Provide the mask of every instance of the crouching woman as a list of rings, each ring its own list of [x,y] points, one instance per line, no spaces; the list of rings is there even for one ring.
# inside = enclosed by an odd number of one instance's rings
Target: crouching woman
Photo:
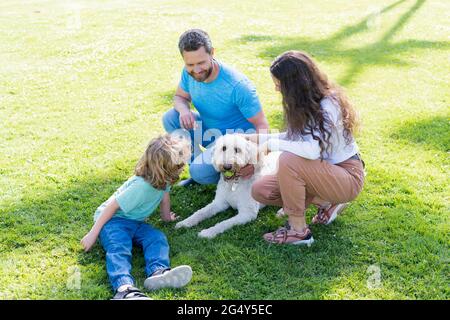
[[[250,139],[257,140],[264,152],[282,151],[279,161],[279,168],[277,174],[263,177],[253,184],[252,193],[254,199],[264,204],[280,206],[288,218],[288,224],[275,231],[264,235],[266,241],[279,244],[311,244],[314,240],[305,219],[305,211],[312,203],[319,208],[311,223],[330,224],[351,200],[356,198],[363,188],[364,180],[363,162],[358,153],[358,147],[353,137],[356,127],[356,112],[345,96],[341,88],[331,83],[307,54],[297,51],[288,51],[276,58],[270,69],[276,90],[281,92],[284,117],[287,131],[281,134],[255,135]]]

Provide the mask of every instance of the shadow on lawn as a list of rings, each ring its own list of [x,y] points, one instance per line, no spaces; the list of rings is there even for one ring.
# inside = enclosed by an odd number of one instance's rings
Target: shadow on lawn
[[[399,18],[397,22],[374,43],[354,48],[347,49],[343,49],[343,42],[350,37],[370,30],[368,26],[372,15],[368,16],[355,25],[351,25],[343,28],[324,40],[317,40],[301,37],[285,37],[262,35],[247,35],[235,40],[238,44],[241,43],[245,44],[251,42],[267,42],[268,44],[259,55],[262,58],[272,60],[277,56],[282,53],[289,50],[301,50],[307,52],[321,60],[342,62],[347,65],[347,70],[336,82],[343,86],[348,86],[352,84],[358,76],[362,74],[367,67],[372,66],[388,66],[390,65],[402,67],[410,65],[409,63],[397,57],[398,54],[416,50],[433,49],[446,49],[450,48],[450,42],[446,42],[419,40],[415,40],[391,41],[394,37],[406,24],[416,11],[420,9],[426,0],[417,0],[412,7]],[[380,14],[386,13],[407,0],[402,0],[394,3],[381,10]]]
[[[417,121],[409,121],[401,126],[398,130],[391,134],[391,138],[410,143],[427,146],[428,147],[443,152],[448,153],[450,150],[450,139],[449,135],[450,129],[450,117],[439,116]]]

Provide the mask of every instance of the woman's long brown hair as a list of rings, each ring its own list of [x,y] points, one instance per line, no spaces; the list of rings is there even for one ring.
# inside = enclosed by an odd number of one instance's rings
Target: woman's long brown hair
[[[328,80],[328,77],[320,71],[316,64],[306,53],[299,51],[289,51],[282,54],[275,59],[270,68],[271,73],[280,83],[280,89],[282,96],[282,103],[284,111],[284,118],[287,129],[288,138],[297,138],[301,135],[306,135],[311,134],[314,140],[318,140],[321,151],[321,159],[323,159],[324,152],[330,152],[332,147],[330,143],[331,131],[333,125],[330,119],[326,116],[326,112],[322,109],[320,104],[321,100],[327,97],[340,107],[344,129],[344,137],[347,144],[351,142],[357,127],[357,118],[356,113],[342,89],[337,85]],[[320,133],[320,137],[313,131],[317,129]]]

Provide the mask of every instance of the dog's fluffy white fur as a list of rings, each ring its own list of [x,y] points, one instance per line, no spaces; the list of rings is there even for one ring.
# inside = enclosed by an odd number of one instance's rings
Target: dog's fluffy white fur
[[[256,218],[260,209],[264,206],[252,198],[251,193],[252,183],[263,175],[276,174],[279,152],[271,153],[265,156],[260,156],[258,162],[258,149],[256,144],[239,135],[226,135],[217,139],[212,151],[212,163],[216,170],[222,173],[217,186],[215,198],[212,203],[194,213],[194,214],[182,221],[176,224],[175,228],[187,227],[191,227],[196,225],[205,219],[209,218],[229,208],[230,206],[238,211],[237,215],[200,232],[198,236],[206,238],[212,238],[219,234],[236,225],[248,223]],[[231,171],[236,172],[247,164],[253,164],[255,168],[255,172],[251,178],[245,180],[241,178],[233,179],[228,179],[224,177],[223,172],[226,171],[226,167],[231,165]]]

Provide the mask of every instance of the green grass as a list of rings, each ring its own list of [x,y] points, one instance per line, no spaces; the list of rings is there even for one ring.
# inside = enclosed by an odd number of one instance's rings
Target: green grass
[[[332,226],[312,226],[316,241],[311,248],[266,245],[261,234],[282,224],[275,216],[276,208],[264,208],[256,222],[237,227],[211,241],[198,238],[196,232],[235,214],[231,210],[190,230],[174,230],[173,224],[163,225],[155,214],[149,221],[167,233],[171,246],[172,265],[190,264],[194,271],[193,282],[183,290],[161,290],[150,295],[156,299],[449,299],[449,189],[450,111],[448,1],[442,1],[359,1],[195,1],[79,1],[77,5],[59,1],[7,1],[0,2],[0,299],[108,299],[111,293],[105,270],[104,254],[98,243],[91,253],[83,253],[78,242],[91,226],[94,211],[129,175],[149,139],[163,131],[160,117],[168,109],[183,66],[177,47],[178,36],[187,28],[200,27],[210,32],[218,58],[244,72],[255,84],[272,127],[281,128],[280,96],[274,92],[268,69],[274,56],[288,49],[302,49],[312,54],[326,73],[343,86],[359,111],[363,122],[363,130],[357,138],[367,165],[368,173],[364,191]],[[173,210],[185,218],[214,197],[214,185],[183,189],[173,188]],[[144,278],[142,252],[137,248],[133,260],[137,285],[142,287]],[[381,281],[377,287],[367,286],[373,278],[372,266],[380,267]],[[73,285],[73,270],[79,270],[81,282],[79,287]]]

